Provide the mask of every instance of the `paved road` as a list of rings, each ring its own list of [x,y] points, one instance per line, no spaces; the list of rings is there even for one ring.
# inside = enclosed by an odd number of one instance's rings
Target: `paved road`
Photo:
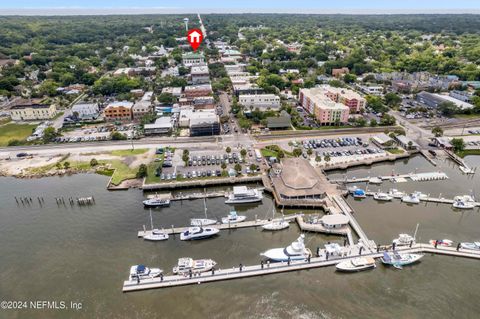
[[[422,148],[428,147],[429,139],[435,136],[431,132],[411,123],[401,116],[398,111],[391,111],[390,114],[394,116],[398,124],[402,125],[405,129],[407,136],[418,143]]]

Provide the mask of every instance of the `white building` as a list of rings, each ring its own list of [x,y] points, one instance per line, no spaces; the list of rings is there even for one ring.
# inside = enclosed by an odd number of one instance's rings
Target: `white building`
[[[473,95],[472,93],[467,91],[462,91],[454,90],[449,93],[449,96],[454,98],[463,102],[470,103],[473,101],[471,100]]]
[[[171,94],[176,97],[178,98],[181,97],[182,93],[182,87],[167,87],[163,88],[161,93],[167,93]]]
[[[383,94],[383,87],[381,86],[370,86],[358,85],[359,89],[364,93],[370,95],[376,95],[378,96]]]
[[[275,110],[280,108],[280,97],[273,94],[260,94],[252,95],[246,94],[248,95],[239,95],[239,103],[245,107],[254,109],[258,108],[263,111],[268,110],[266,109],[271,109]]]
[[[99,116],[99,108],[97,104],[91,103],[89,104],[77,104],[72,107],[72,113],[76,113],[78,114],[78,118],[82,120],[94,120],[98,118]]]
[[[156,120],[154,124],[145,124],[144,127],[144,131],[145,135],[164,134],[166,134],[170,133],[173,127],[170,117],[161,117]]]
[[[184,66],[188,67],[197,66],[201,66],[206,64],[204,55],[199,53],[186,53],[182,55],[182,62]]]
[[[209,83],[210,81],[209,71],[208,66],[204,65],[206,66],[193,66],[191,69],[191,78],[192,84],[198,84]]]

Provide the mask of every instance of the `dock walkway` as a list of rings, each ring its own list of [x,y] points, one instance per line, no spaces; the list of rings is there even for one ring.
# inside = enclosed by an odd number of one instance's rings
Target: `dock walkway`
[[[454,201],[454,199],[442,198],[444,197],[439,198],[435,197],[426,196],[424,197],[419,197],[420,202],[427,202],[445,204],[453,205]],[[374,196],[376,192],[368,191],[364,193],[368,196]],[[475,202],[471,203],[476,207],[480,207],[480,202]],[[401,200],[402,196],[395,195],[397,196],[392,195],[393,198]]]
[[[403,174],[380,176],[375,177],[383,181],[388,180],[396,180],[409,179],[413,181],[429,181],[444,180],[449,178],[445,173],[441,172],[428,172],[424,173],[415,173]],[[341,179],[331,180],[332,183],[345,183],[343,184],[351,183],[355,183],[368,182],[373,178],[371,176],[367,177],[356,178],[356,177]]]

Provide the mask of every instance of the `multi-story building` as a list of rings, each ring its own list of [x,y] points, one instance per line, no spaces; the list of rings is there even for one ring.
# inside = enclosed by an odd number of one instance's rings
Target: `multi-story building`
[[[204,55],[200,53],[195,53],[189,52],[191,53],[186,53],[182,55],[182,62],[184,66],[188,67],[197,66],[201,66],[206,64]]]
[[[185,97],[188,99],[192,99],[195,97],[208,96],[212,94],[212,86],[209,84],[204,84],[200,85],[196,85],[186,86],[184,90]]]
[[[194,116],[190,118],[189,126],[190,130],[190,136],[216,135],[220,134],[220,123],[218,115],[214,113],[200,113],[196,112]],[[199,114],[201,116],[195,116]]]
[[[10,115],[12,120],[15,121],[43,120],[51,119],[57,114],[56,107],[54,104],[49,105],[45,104],[18,104],[10,107]]]
[[[357,113],[366,107],[366,100],[361,95],[354,91],[348,89],[342,88],[338,88],[327,85],[323,85],[316,88],[317,92],[329,98],[333,101],[343,104],[349,108],[351,113]]]
[[[150,92],[147,92],[143,95],[142,99],[135,103],[132,108],[132,118],[135,120],[139,120],[143,118],[145,116],[152,113],[153,111],[152,102],[153,92],[149,91]]]
[[[239,95],[239,104],[243,105],[244,107],[254,109],[258,108],[261,110],[273,109],[275,110],[280,108],[280,97],[273,94],[259,94],[249,95]]]
[[[104,110],[104,117],[106,121],[132,121],[132,108],[134,104],[132,102],[124,101],[117,101],[109,104],[107,106]]]
[[[206,66],[193,66],[191,69],[191,80],[192,84],[200,84],[209,83],[210,81],[209,71],[208,66],[204,65]]]
[[[200,96],[202,97],[197,97],[193,98],[192,104],[196,110],[199,109],[213,109],[215,106],[215,101],[213,97],[211,96]]]
[[[99,107],[96,103],[91,103],[87,104],[83,103],[81,104],[75,104],[72,108],[72,113],[77,115],[80,120],[94,120],[98,118],[99,116]]]
[[[321,88],[314,88],[310,89],[301,89],[299,93],[299,99],[301,106],[311,114],[313,114],[320,125],[334,125],[343,123],[347,123],[350,112],[350,108],[340,103],[334,101],[325,95],[325,91]]]

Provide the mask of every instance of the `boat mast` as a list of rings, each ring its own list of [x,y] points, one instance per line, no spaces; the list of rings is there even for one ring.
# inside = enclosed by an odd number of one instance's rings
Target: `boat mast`
[[[206,203],[206,199],[204,196],[204,208],[205,218],[207,218],[207,208]]]
[[[153,225],[152,212],[150,207],[149,212],[150,214],[151,228],[153,231]]]
[[[417,223],[414,235],[414,240],[416,240],[416,235],[419,227],[419,223]]]

